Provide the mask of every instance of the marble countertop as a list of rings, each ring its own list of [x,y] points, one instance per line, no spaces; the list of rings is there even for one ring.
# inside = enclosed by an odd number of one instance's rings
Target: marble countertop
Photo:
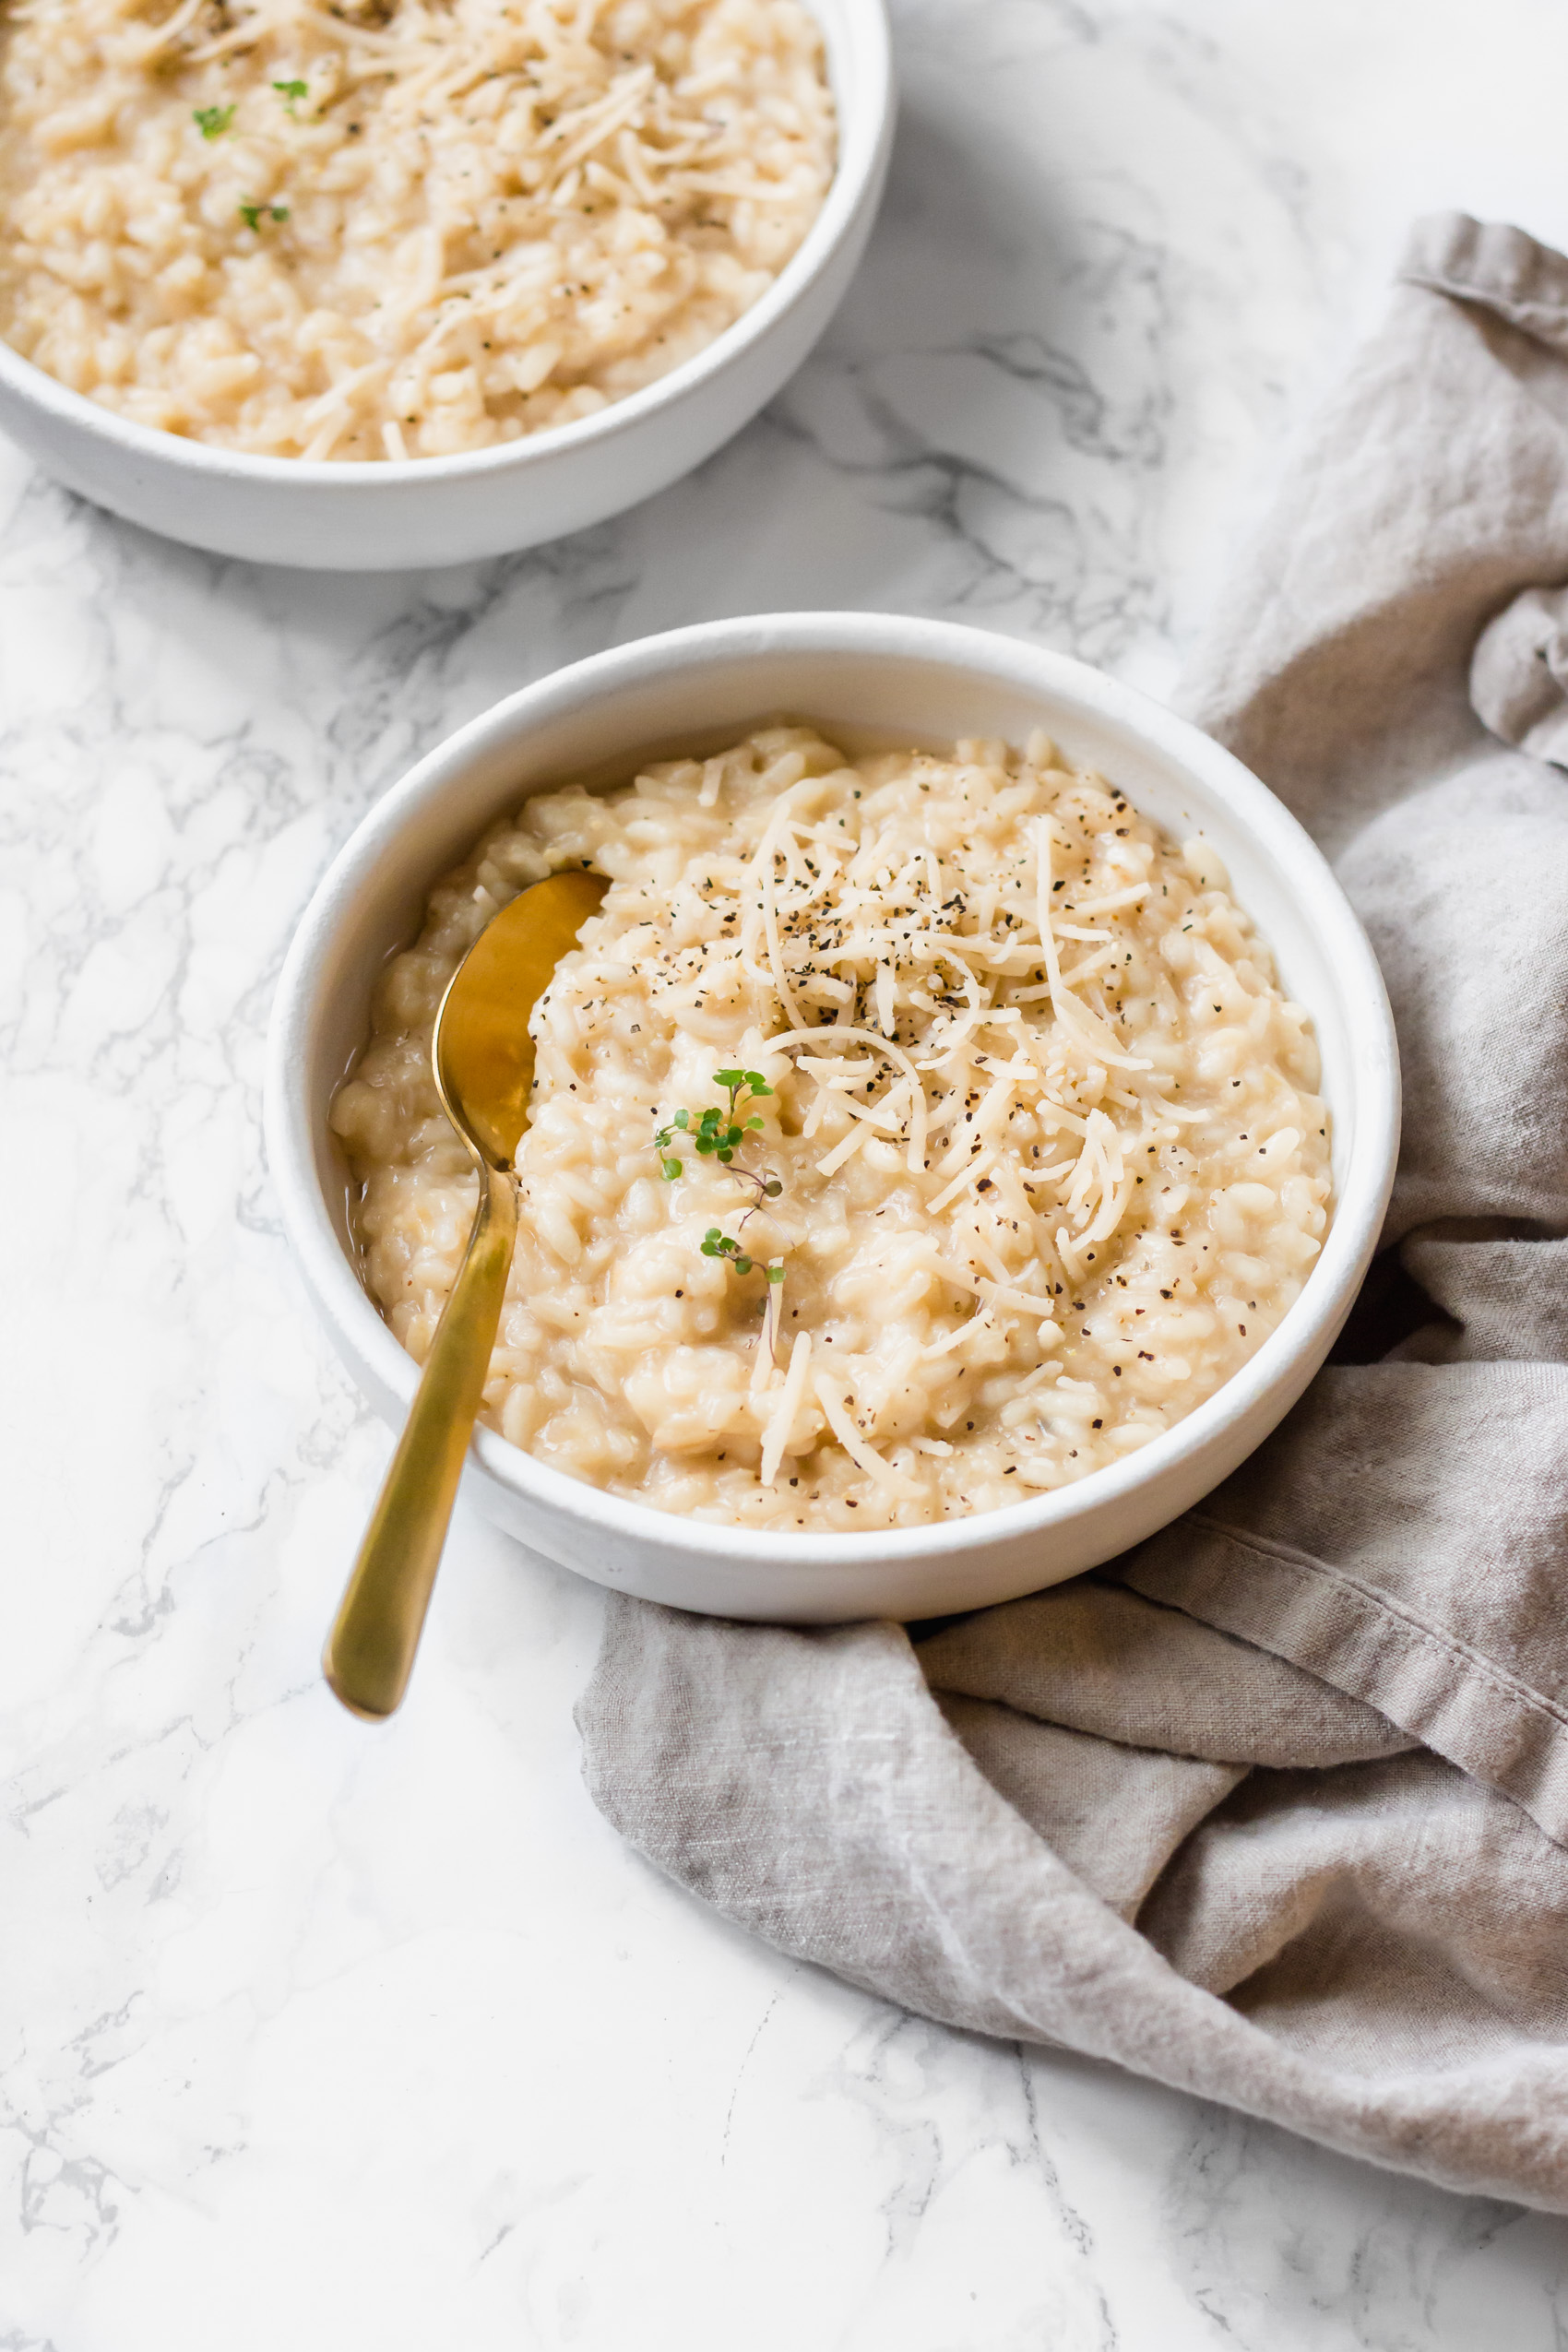
[[[712,614],[831,603],[937,612],[1049,641],[1163,692],[1278,450],[1375,310],[1410,215],[1454,204],[1568,242],[1561,122],[1568,19],[1554,0],[1321,0],[1310,9],[1241,0],[894,0],[905,113],[891,191],[869,260],[826,345],[775,407],[695,478],[622,520],[536,553],[448,574],[355,580],[243,568],[165,545],[72,501],[0,445],[0,971],[7,1076],[0,1145],[6,1526],[0,1629],[5,1800],[0,1984],[0,2346],[7,2352],[1548,2352],[1568,2341],[1568,2225],[1386,2176],[1083,2061],[988,2044],[915,2021],[742,1938],[622,1848],[580,1787],[570,1710],[595,1648],[600,1597],[460,1515],[409,1705],[378,1732],[340,1714],[316,1679],[318,1645],[388,1445],[318,1336],[279,1238],[256,1132],[262,1028],[290,929],[332,847],[413,757],[508,688],[608,643]]]

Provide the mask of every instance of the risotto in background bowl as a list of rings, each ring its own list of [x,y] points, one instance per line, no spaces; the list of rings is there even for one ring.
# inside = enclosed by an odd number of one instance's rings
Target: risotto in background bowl
[[[879,0],[386,0],[324,11],[299,0],[208,0],[123,8],[113,0],[33,0],[0,23],[0,424],[64,481],[137,522],[217,552],[325,569],[457,562],[529,546],[597,521],[667,486],[737,431],[801,362],[843,293],[869,235],[885,170],[894,110],[883,2]]]
[[[395,1420],[417,1375],[365,1282],[415,1352],[424,1344],[467,1227],[469,1182],[430,1117],[423,1040],[441,981],[488,909],[549,865],[590,859],[613,887],[540,1013],[541,1097],[523,1155],[524,1249],[469,1479],[480,1505],[533,1547],[603,1583],[689,1609],[800,1621],[945,1613],[1039,1588],[1125,1549],[1209,1491],[1272,1429],[1326,1355],[1377,1240],[1397,1145],[1397,1071],[1386,1003],[1372,953],[1323,860],[1291,818],[1226,752],[1134,693],[1066,659],[961,628],[875,615],[805,615],[708,624],[600,656],[513,696],[424,762],[365,820],[312,901],[280,982],[269,1052],[267,1147],[291,1238],[327,1327],[364,1390]]]

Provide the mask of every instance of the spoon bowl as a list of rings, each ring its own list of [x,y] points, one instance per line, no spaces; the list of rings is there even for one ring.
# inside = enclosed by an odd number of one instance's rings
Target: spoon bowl
[[[524,890],[488,924],[455,972],[438,1011],[431,1042],[434,1075],[446,1114],[475,1161],[480,1179],[479,1201],[465,1258],[437,1326],[416,1394],[324,1653],[325,1679],[345,1706],[367,1719],[385,1719],[402,1700],[425,1618],[496,1335],[517,1233],[516,1152],[528,1123],[536,1061],[529,1019],[563,956],[601,902],[608,882],[584,868],[560,871]]]

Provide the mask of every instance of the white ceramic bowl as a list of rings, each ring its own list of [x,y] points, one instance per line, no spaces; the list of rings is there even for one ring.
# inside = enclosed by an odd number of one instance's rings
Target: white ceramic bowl
[[[540,1551],[605,1585],[704,1613],[800,1621],[921,1617],[976,1607],[1047,1586],[1110,1557],[1165,1525],[1215,1486],[1274,1428],[1319,1367],[1345,1317],[1377,1241],[1395,1165],[1400,1112],[1396,1052],[1385,991],[1367,940],[1321,854],[1282,805],[1223,748],[1136,693],[1067,658],[960,626],[874,614],[797,614],[708,624],[638,642],[575,665],[506,699],[429,755],[371,812],[332,865],[306,911],[279,982],[269,1044],[266,1135],[272,1177],[306,1282],[344,1361],[378,1410],[396,1424],[413,1393],[417,1373],[360,1284],[348,1233],[346,1171],[327,1122],[332,1094],[368,1032],[370,987],[388,953],[416,935],[428,889],[496,816],[567,778],[625,780],[647,752],[719,747],[771,714],[939,747],[964,734],[1020,740],[1041,725],[1077,760],[1103,768],[1149,817],[1180,838],[1200,830],[1218,846],[1237,894],[1275,949],[1285,986],[1313,1016],[1331,1108],[1336,1204],[1325,1246],[1297,1302],[1251,1361],[1185,1420],[1125,1460],[1066,1490],[967,1520],[864,1535],[771,1535],[683,1520],[578,1483],[482,1429],[475,1440],[467,1489],[484,1512]]]
[[[315,569],[369,570],[445,564],[524,549],[589,526],[659,492],[711,456],[779,389],[820,337],[860,261],[879,204],[894,128],[895,102],[885,0],[806,0],[822,23],[839,123],[839,163],[824,208],[797,253],[764,297],[702,353],[654,384],[584,421],[478,453],[367,465],[262,457],[225,450],[132,422],[65,387],[0,342],[0,428],[69,488],[134,522],[188,544],[237,557]]]

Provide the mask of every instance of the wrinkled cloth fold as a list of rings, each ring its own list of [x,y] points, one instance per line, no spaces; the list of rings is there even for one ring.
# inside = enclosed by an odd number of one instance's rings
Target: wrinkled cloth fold
[[[660,1868],[771,1942],[926,2015],[996,2036],[1069,2045],[1431,2180],[1568,2212],[1568,261],[1515,231],[1448,216],[1418,225],[1387,320],[1316,427],[1230,582],[1183,695],[1186,709],[1265,778],[1324,845],[1380,955],[1400,1036],[1406,1132],[1383,1253],[1342,1348],[1274,1438],[1195,1512],[1096,1574],[912,1638],[891,1624],[810,1633],[707,1621],[616,1598],[579,1718],[595,1802]]]

